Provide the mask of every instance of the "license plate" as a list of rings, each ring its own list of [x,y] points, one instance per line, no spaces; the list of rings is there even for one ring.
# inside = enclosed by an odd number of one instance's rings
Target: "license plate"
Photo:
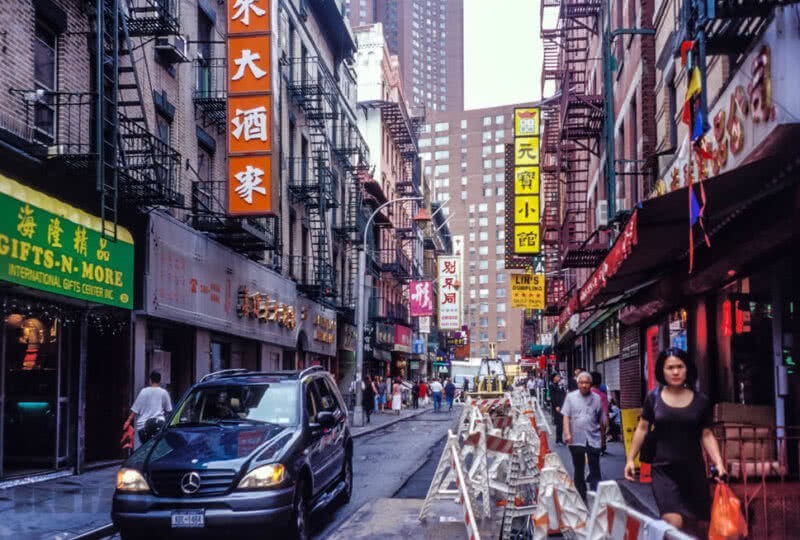
[[[171,517],[171,528],[201,528],[205,526],[204,515],[204,510],[197,510],[195,511],[180,511],[172,512]]]

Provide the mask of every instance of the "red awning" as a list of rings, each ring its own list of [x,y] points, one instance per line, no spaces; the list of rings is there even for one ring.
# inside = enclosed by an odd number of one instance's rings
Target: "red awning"
[[[648,285],[675,268],[675,264],[685,264],[689,246],[688,187],[683,187],[665,195],[641,202],[603,262],[570,300],[559,316],[559,322],[564,323],[576,312],[599,305],[603,302],[618,301]],[[705,210],[706,230],[712,238],[712,247],[706,249],[714,249],[713,236],[748,206],[782,189],[786,184],[797,180],[797,173],[785,174],[790,170],[796,170],[798,159],[787,145],[774,145],[781,150],[703,182],[708,202]],[[793,137],[791,130],[780,130],[784,144]],[[694,241],[698,242],[701,235],[695,234]]]

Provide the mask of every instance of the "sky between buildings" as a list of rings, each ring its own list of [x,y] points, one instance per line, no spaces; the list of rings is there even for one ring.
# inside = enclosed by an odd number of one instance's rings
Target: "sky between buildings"
[[[542,57],[539,18],[539,0],[464,0],[464,106],[466,110],[540,100],[540,81]]]

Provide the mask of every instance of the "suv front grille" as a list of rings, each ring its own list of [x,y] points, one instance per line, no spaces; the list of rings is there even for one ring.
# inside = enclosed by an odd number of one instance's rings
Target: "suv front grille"
[[[215,470],[196,470],[200,477],[200,487],[194,494],[185,494],[181,488],[181,481],[185,474],[192,472],[191,470],[157,471],[150,474],[151,485],[156,494],[165,497],[198,497],[222,494],[230,488],[237,472],[233,470]]]

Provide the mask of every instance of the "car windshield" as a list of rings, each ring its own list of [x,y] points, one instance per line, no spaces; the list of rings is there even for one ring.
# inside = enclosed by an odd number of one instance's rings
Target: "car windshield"
[[[298,415],[297,385],[284,383],[233,385],[204,387],[193,390],[185,399],[171,422],[171,426],[190,424],[214,424],[235,422],[268,423],[289,426],[297,424]]]

